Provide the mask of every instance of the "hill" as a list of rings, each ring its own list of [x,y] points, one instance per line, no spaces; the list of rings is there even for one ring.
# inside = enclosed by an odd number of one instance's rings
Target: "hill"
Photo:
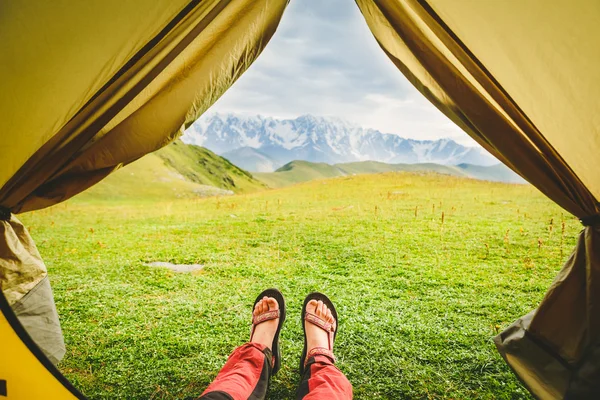
[[[193,198],[249,192],[264,188],[264,184],[258,181],[249,173],[237,167],[227,160],[204,148],[192,145],[187,145],[179,140],[126,166],[113,173],[101,182],[83,193],[76,197],[81,200],[106,200],[123,199],[150,200],[174,198]]]
[[[255,180],[251,174],[233,164],[226,159],[205,148],[193,145],[188,145],[179,140],[154,153],[165,162],[165,164],[178,172],[188,180],[195,183],[217,187],[223,189],[231,190],[236,193],[248,192],[264,187],[261,183]]]
[[[502,164],[486,167],[467,164],[461,164],[457,166],[449,166],[432,163],[408,164],[390,164],[373,161],[343,163],[331,165],[324,163],[314,163],[306,161],[293,161],[271,173],[254,173],[255,177],[270,187],[277,188],[315,179],[321,179],[341,176],[393,172],[426,172],[498,182],[513,183],[524,183],[525,181],[508,168]]]
[[[339,118],[304,115],[294,119],[278,119],[269,117],[211,113],[204,115],[187,129],[183,137],[184,142],[203,146],[231,160],[236,164],[252,172],[272,172],[278,167],[294,160],[303,160],[313,162],[324,162],[330,164],[371,160],[394,164],[431,163],[446,165],[455,165],[463,163],[488,166],[496,164],[497,160],[480,147],[467,147],[449,139],[427,140],[418,140],[403,138],[401,132],[387,133],[357,125]]]
[[[275,188],[287,186],[316,179],[322,179],[348,175],[344,171],[334,166],[324,163],[314,163],[306,161],[292,161],[274,172],[268,173],[254,173],[254,176],[271,188]]]

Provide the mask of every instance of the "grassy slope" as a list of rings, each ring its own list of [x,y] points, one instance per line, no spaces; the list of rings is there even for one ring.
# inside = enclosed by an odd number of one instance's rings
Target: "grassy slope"
[[[271,173],[254,173],[254,177],[263,182],[268,186],[274,188],[291,185],[297,183],[304,182],[316,179],[321,179],[342,176],[347,174],[335,166],[324,163],[316,163],[296,160],[284,165],[275,172]]]
[[[354,384],[355,399],[439,398],[456,399],[520,399],[529,397],[495,350],[491,337],[538,304],[574,244],[581,225],[530,186],[482,182],[438,175],[415,176],[403,172],[309,182],[283,189],[229,197],[136,204],[117,202],[109,206],[72,202],[20,216],[30,230],[48,266],[67,346],[67,355],[59,367],[90,398],[179,399],[200,394],[225,361],[230,351],[249,337],[250,307],[257,293],[269,286],[280,287],[288,301],[288,320],[282,334],[283,356],[282,371],[272,380],[270,399],[292,399],[297,381],[297,360],[303,343],[299,312],[304,295],[313,290],[324,291],[334,300],[341,318],[336,347],[338,365]],[[175,274],[167,270],[143,265],[150,261],[206,264],[197,274]]]
[[[117,171],[89,190],[77,196],[78,201],[111,201],[128,199],[138,201],[156,201],[160,199],[194,198],[219,193],[214,187],[241,193],[253,191],[264,187],[262,183],[257,181],[248,173],[233,165],[228,161],[201,147],[186,145],[179,140],[152,154],[147,155]]]
[[[156,154],[169,166],[173,168],[188,179],[193,182],[209,185],[231,190],[238,193],[252,191],[256,190],[263,187],[261,183],[255,180],[251,174],[243,170],[232,164],[227,160],[202,147],[191,145],[187,145],[178,140],[170,145],[160,150]]]

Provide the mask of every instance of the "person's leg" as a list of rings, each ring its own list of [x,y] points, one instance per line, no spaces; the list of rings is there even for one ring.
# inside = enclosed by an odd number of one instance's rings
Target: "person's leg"
[[[342,400],[352,399],[352,386],[346,377],[334,364],[335,358],[333,354],[333,336],[331,331],[337,331],[337,322],[334,315],[325,302],[329,302],[329,298],[324,301],[312,299],[306,306],[306,314],[313,314],[304,320],[307,355],[304,365],[301,381],[296,394],[298,399],[311,400],[321,399]]]
[[[352,386],[346,377],[338,368],[334,366],[332,361],[329,357],[322,355],[317,355],[308,359],[302,379],[297,391],[297,399],[310,400],[324,399],[333,400],[348,400],[352,399]]]
[[[269,380],[272,368],[272,356],[269,348],[260,344],[250,342],[235,349],[215,379],[203,393],[200,399],[213,400],[229,400],[264,399],[266,395]]]
[[[256,324],[252,333],[250,342],[235,349],[215,379],[203,393],[199,399],[208,400],[259,400],[265,398],[273,366],[273,359],[271,348],[279,322],[279,317],[267,320],[261,320]],[[277,301],[269,297],[265,297],[257,302],[253,312],[253,320],[257,318],[279,308]]]

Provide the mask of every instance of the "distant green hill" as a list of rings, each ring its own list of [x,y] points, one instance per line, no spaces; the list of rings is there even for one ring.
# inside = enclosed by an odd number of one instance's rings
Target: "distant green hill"
[[[316,163],[297,160],[299,161],[293,161],[283,166],[272,173],[254,173],[254,177],[263,182],[268,186],[274,188],[286,186],[293,184],[317,179],[321,179],[348,175],[346,173],[335,166],[324,163]]]
[[[277,188],[315,179],[322,179],[340,176],[392,172],[422,172],[443,174],[483,180],[513,183],[524,183],[524,180],[502,164],[486,167],[467,164],[462,164],[458,166],[449,166],[431,163],[411,164],[389,164],[373,161],[368,161],[336,164],[332,165],[324,163],[314,163],[306,161],[293,161],[271,173],[254,173],[255,177],[270,187]]]
[[[255,191],[264,188],[264,184],[258,181],[249,173],[235,166],[225,159],[204,148],[192,145],[187,145],[179,140],[122,168],[109,176],[101,182],[83,193],[76,197],[82,200],[108,200],[121,199],[152,200],[170,198],[193,198],[235,193],[243,193]]]

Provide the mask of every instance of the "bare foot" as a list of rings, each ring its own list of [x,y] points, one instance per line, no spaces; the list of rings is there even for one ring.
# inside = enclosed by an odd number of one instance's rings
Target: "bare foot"
[[[329,341],[327,332],[315,325],[307,321],[306,322],[305,326],[307,341],[307,352],[316,347],[321,347],[329,349]],[[329,323],[333,324],[335,320],[331,312],[325,304],[321,300],[317,301],[313,299],[308,302],[306,309],[306,311],[314,314],[321,319]]]
[[[263,322],[255,326],[253,335],[251,338],[251,342],[261,344],[271,349],[273,341],[279,322],[279,318]],[[253,316],[257,316],[271,310],[275,310],[280,309],[276,299],[264,296],[255,306],[253,312]]]

